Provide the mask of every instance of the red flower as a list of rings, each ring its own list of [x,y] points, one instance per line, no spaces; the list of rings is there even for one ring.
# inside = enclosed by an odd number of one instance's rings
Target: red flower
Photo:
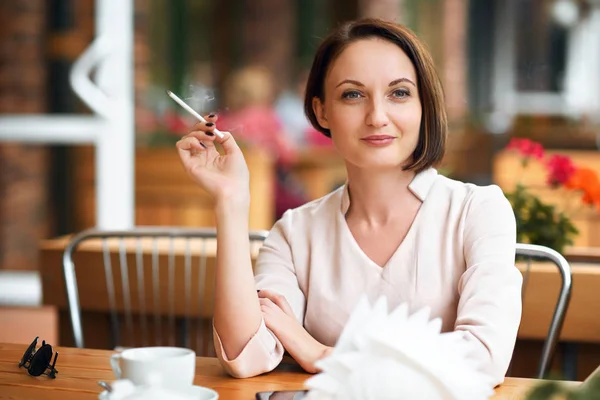
[[[548,172],[547,183],[552,186],[556,187],[564,184],[568,182],[574,174],[576,170],[576,168],[572,161],[569,157],[561,155],[552,155],[546,164],[548,168]]]
[[[589,168],[578,168],[576,171],[565,185],[565,187],[575,190],[580,190],[583,192],[582,201],[584,204],[595,205],[600,212],[600,180],[596,172]]]
[[[539,143],[529,139],[521,138],[512,138],[507,147],[507,149],[511,150],[517,150],[520,154],[526,158],[533,157],[538,159],[542,159],[544,155],[544,150],[543,146]]]

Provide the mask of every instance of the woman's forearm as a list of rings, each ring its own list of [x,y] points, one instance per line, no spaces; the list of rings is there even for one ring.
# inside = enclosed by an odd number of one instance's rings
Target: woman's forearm
[[[214,324],[219,336],[228,359],[235,359],[259,328],[262,317],[258,298],[256,293],[250,253],[249,232],[248,226],[249,206],[244,203],[227,202],[216,205],[217,233],[217,262],[215,276],[214,315]]]
[[[314,338],[298,323],[290,323],[277,327],[271,327],[274,333],[281,342],[286,350],[303,369],[309,373],[317,373],[321,371],[315,366],[316,362],[329,356],[334,348],[322,344]]]

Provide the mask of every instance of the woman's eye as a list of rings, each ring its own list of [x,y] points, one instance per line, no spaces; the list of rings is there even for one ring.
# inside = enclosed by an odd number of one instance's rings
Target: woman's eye
[[[402,99],[410,96],[410,92],[406,89],[397,89],[392,92],[392,96],[396,98]]]
[[[361,93],[358,91],[352,90],[354,91],[349,91],[345,92],[342,94],[342,98],[347,99],[357,99],[361,97]]]

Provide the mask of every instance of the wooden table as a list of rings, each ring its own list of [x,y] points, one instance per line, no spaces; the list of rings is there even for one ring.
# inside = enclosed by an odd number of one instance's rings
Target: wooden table
[[[571,263],[579,262],[580,263],[587,263],[600,264],[600,247],[566,247],[564,253],[565,258]]]
[[[56,368],[59,372],[55,381],[45,377],[36,378],[29,376],[26,370],[17,368],[26,346],[0,343],[0,399],[22,400],[27,399],[96,399],[102,390],[97,384],[98,379],[109,381],[114,379],[109,363],[110,351],[58,347],[59,355]],[[310,375],[298,371],[295,367],[285,366],[271,373],[248,379],[237,379],[226,376],[216,358],[197,358],[195,384],[211,388],[218,392],[221,400],[253,400],[256,392],[261,391],[288,390],[298,390],[303,388],[303,383]],[[523,399],[528,390],[541,381],[532,379],[506,378],[505,383],[496,389],[496,393],[493,399]]]

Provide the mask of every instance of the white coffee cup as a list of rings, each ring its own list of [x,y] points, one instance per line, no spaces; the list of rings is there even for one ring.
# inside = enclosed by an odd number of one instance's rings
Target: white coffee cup
[[[149,385],[179,388],[193,385],[195,373],[195,367],[196,355],[194,351],[189,349],[174,347],[144,347],[129,349],[111,356],[110,362],[116,379],[127,379],[131,381],[136,385]]]

